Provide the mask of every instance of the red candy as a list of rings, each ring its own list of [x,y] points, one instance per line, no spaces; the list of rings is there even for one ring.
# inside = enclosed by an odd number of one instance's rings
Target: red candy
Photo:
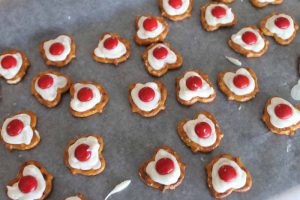
[[[205,122],[202,122],[198,123],[195,127],[195,131],[198,137],[201,138],[207,138],[211,136],[212,130],[211,126],[207,123]]]
[[[52,86],[54,81],[52,76],[45,74],[47,75],[42,75],[38,80],[38,86],[42,89],[46,89]]]
[[[202,81],[200,77],[196,76],[193,76],[189,77],[186,81],[186,85],[188,89],[194,91],[202,87]]]
[[[286,29],[290,26],[290,22],[287,18],[283,17],[279,17],[275,20],[275,24],[278,28],[282,29]]]
[[[20,178],[18,185],[19,190],[23,193],[29,193],[35,191],[37,189],[38,183],[35,177],[28,175],[30,176],[24,176]]]
[[[93,97],[93,93],[92,89],[91,89],[87,87],[84,87],[80,89],[77,94],[77,98],[82,102],[85,102],[91,100]]]
[[[75,156],[79,161],[83,162],[89,160],[89,159],[91,156],[91,151],[89,150],[90,146],[86,144],[80,144],[75,150]]]
[[[172,160],[168,158],[162,158],[160,159],[156,162],[156,163],[155,167],[157,172],[161,175],[165,175],[170,173],[174,170],[175,166],[173,160]]]
[[[156,59],[161,60],[167,57],[168,53],[168,50],[164,47],[156,47],[153,51],[153,55]]]
[[[155,91],[150,87],[143,87],[143,88],[139,90],[138,95],[140,99],[144,102],[149,102],[153,100],[155,96]]]
[[[61,55],[63,52],[65,48],[63,44],[58,42],[54,43],[50,46],[49,52],[53,55],[58,56],[56,55]]]
[[[12,136],[16,136],[20,134],[24,127],[24,125],[22,121],[17,119],[13,119],[15,120],[10,121],[7,126],[6,130],[8,134],[8,135]]]
[[[168,2],[170,6],[176,9],[179,9],[182,5],[183,4],[182,0],[169,0]]]
[[[291,107],[289,105],[285,104],[278,104],[275,108],[275,113],[277,117],[284,120],[285,119],[287,119],[291,117],[293,113],[293,111]]]
[[[250,81],[247,76],[239,74],[240,75],[236,75],[233,80],[234,85],[238,88],[241,89],[243,89],[249,86],[250,82]]]
[[[118,39],[111,37],[107,38],[104,42],[104,47],[109,50],[111,50],[117,47],[118,43]]]
[[[229,182],[236,178],[237,174],[236,170],[231,166],[229,165],[224,165],[220,167],[218,171],[218,174],[221,179],[226,182]]]
[[[158,23],[156,19],[151,17],[152,18],[148,18],[144,20],[143,25],[144,29],[147,31],[155,31],[153,30],[157,29],[158,25]]]
[[[211,11],[212,15],[217,18],[221,18],[225,16],[226,16],[226,9],[224,7],[220,6],[218,6],[214,7]]]
[[[255,44],[257,42],[257,38],[256,34],[250,31],[246,31],[244,34],[243,32],[242,39],[246,44],[251,45]]]
[[[7,56],[6,56],[1,60],[1,64],[2,68],[7,69],[9,69],[15,67],[17,65],[17,61],[16,58],[10,55]]]

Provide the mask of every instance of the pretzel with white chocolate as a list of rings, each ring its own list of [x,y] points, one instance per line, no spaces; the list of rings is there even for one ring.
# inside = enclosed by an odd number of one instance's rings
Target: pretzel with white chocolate
[[[36,129],[37,121],[37,117],[35,113],[30,111],[22,111],[24,112],[17,113],[13,115],[6,118],[3,123],[1,129],[1,134],[0,139],[8,150],[27,150],[31,149],[35,147],[39,144],[40,140],[40,136],[38,131]]]
[[[30,65],[30,64],[24,52],[23,52],[16,50],[5,50],[7,51],[3,51],[0,55],[0,77],[4,78],[8,84],[16,84],[20,82],[25,75],[27,70]]]
[[[105,63],[118,65],[118,64],[126,61],[129,57],[131,53],[131,49],[129,41],[123,38],[119,35],[117,33],[110,32],[106,33],[105,33],[100,37],[98,45],[93,52],[92,56],[94,60],[101,63]]]
[[[156,148],[155,152],[151,159],[142,164],[139,169],[139,175],[143,182],[147,185],[156,189],[163,191],[169,190],[173,190],[180,185],[184,178],[185,174],[186,165],[182,162],[178,154],[168,146],[163,146]]]
[[[76,57],[75,54],[76,49],[75,44],[74,38],[68,35],[61,35],[52,40],[48,40],[44,41],[40,44],[39,49],[41,54],[47,66],[48,65],[49,65],[57,67],[63,67],[68,64],[72,61],[72,59]]]
[[[191,16],[191,13],[193,5],[193,0],[159,0],[159,7],[162,14],[162,16],[163,16],[173,21],[180,21],[185,19]]]
[[[72,174],[80,174],[88,176],[94,176],[102,173],[106,166],[106,162],[102,154],[104,146],[103,139],[99,135],[93,134],[85,135],[70,141],[65,149],[64,156],[64,163],[69,169]]]
[[[149,16],[138,16],[135,21],[136,33],[134,37],[135,42],[139,45],[148,45],[157,42],[163,41],[167,35],[169,30],[168,24],[167,23],[164,19],[163,17]]]
[[[274,37],[275,41],[280,44],[283,45],[289,45],[296,37],[299,27],[295,20],[289,15],[288,15],[284,13],[278,13],[274,12],[264,18],[260,23],[260,28],[265,35],[269,36]]]

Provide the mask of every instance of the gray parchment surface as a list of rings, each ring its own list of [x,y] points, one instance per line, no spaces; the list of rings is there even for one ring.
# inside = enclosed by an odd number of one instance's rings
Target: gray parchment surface
[[[262,200],[270,198],[300,184],[300,134],[293,137],[280,137],[269,132],[260,119],[265,102],[269,97],[278,95],[294,103],[290,96],[290,90],[299,78],[297,71],[297,57],[300,53],[300,36],[288,47],[277,45],[271,37],[268,53],[259,59],[246,59],[233,52],[227,45],[227,39],[242,27],[251,24],[258,24],[263,17],[274,11],[290,13],[300,23],[300,0],[285,0],[285,4],[256,10],[247,0],[237,0],[231,5],[238,16],[239,22],[236,27],[208,33],[203,30],[200,23],[199,8],[207,1],[195,0],[192,17],[181,22],[174,23],[169,20],[170,30],[167,39],[183,56],[184,64],[181,69],[170,72],[161,78],[153,78],[145,71],[141,57],[144,47],[137,47],[133,41],[135,16],[146,14],[160,15],[156,0],[46,0],[0,0],[0,50],[15,48],[25,51],[32,65],[22,82],[16,85],[8,85],[1,79],[1,93],[0,110],[1,120],[11,114],[24,110],[32,110],[38,114],[38,129],[41,135],[42,141],[34,150],[9,152],[0,144],[0,199],[7,199],[4,190],[7,182],[16,175],[21,163],[29,159],[34,159],[40,162],[55,176],[54,187],[49,199],[60,200],[77,192],[82,192],[91,200],[101,200],[117,184],[126,179],[132,179],[132,185],[124,192],[114,195],[110,199],[144,200],[163,199],[194,200],[198,199],[205,200],[213,199],[207,187],[204,166],[215,156],[221,153],[231,153],[239,156],[252,173],[253,179],[253,187],[249,192],[241,194],[234,193],[227,199],[238,200]],[[261,90],[256,98],[246,103],[229,102],[218,89],[216,101],[208,105],[199,103],[189,107],[181,106],[175,99],[175,78],[188,69],[197,69],[209,74],[216,87],[217,73],[223,70],[233,70],[238,68],[225,60],[224,55],[236,57],[254,69],[258,76]],[[50,109],[43,107],[30,93],[32,76],[49,68],[71,75],[73,81],[88,80],[99,82],[106,88],[110,96],[110,100],[103,114],[81,119],[73,118],[68,111],[70,99],[69,94],[64,95],[61,102],[56,108]],[[146,186],[140,180],[137,172],[139,165],[152,156],[154,148],[161,145],[168,145],[177,151],[187,165],[186,176],[182,184],[174,191],[163,193]],[[108,165],[100,176],[88,177],[71,175],[63,163],[64,148],[70,139],[86,133],[98,133],[104,138],[104,155]],[[218,120],[224,136],[220,146],[210,154],[193,154],[177,135],[176,128],[178,122],[186,118],[191,119],[201,110],[206,110],[214,114]],[[149,120],[131,112],[127,97],[127,86],[134,82],[145,82],[153,80],[161,80],[168,88],[167,110]],[[91,57],[91,53],[97,44],[99,35],[108,31],[114,31],[129,39],[132,45],[132,54],[129,60],[117,67],[94,62]],[[53,38],[60,34],[69,34],[74,36],[77,48],[76,59],[69,65],[61,69],[45,66],[37,47],[41,41]]]

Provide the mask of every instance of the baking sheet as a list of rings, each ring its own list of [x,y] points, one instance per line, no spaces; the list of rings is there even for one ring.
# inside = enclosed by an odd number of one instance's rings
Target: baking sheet
[[[290,97],[290,90],[299,77],[297,71],[297,57],[300,52],[300,36],[288,47],[279,46],[271,38],[268,53],[259,59],[246,59],[233,52],[226,44],[228,37],[245,25],[256,24],[265,16],[274,11],[285,12],[295,17],[300,23],[299,0],[286,0],[284,4],[279,6],[270,6],[264,9],[254,9],[247,0],[237,0],[232,5],[240,20],[235,28],[208,33],[203,30],[200,24],[199,8],[207,1],[195,0],[192,17],[181,22],[174,23],[169,21],[170,31],[166,40],[179,50],[185,60],[182,69],[170,72],[161,78],[154,78],[146,73],[140,56],[145,47],[137,47],[133,42],[134,20],[137,15],[149,14],[160,15],[156,0],[89,0],[79,1],[69,0],[52,1],[28,0],[24,1],[10,0],[0,0],[0,50],[16,48],[26,52],[32,64],[23,81],[17,85],[8,85],[1,79],[1,88],[2,98],[0,104],[1,120],[9,115],[22,110],[32,110],[38,114],[38,129],[41,135],[42,141],[34,150],[9,152],[0,144],[0,199],[7,199],[4,189],[7,182],[16,175],[21,163],[29,159],[34,159],[42,163],[55,177],[53,190],[49,199],[58,200],[81,191],[90,200],[104,199],[105,195],[117,184],[126,179],[132,179],[132,184],[128,189],[111,197],[111,199],[149,200],[156,199],[183,199],[187,200],[202,199],[208,200],[212,198],[206,184],[206,175],[203,167],[215,156],[221,153],[231,153],[239,156],[252,173],[253,187],[249,192],[241,194],[233,194],[227,199],[238,200],[258,200],[274,198],[278,195],[298,186],[300,182],[300,151],[299,132],[293,137],[279,137],[269,132],[260,119],[265,102],[269,97],[278,95],[294,103]],[[198,69],[208,74],[216,86],[217,72],[224,70],[233,70],[238,68],[225,60],[224,55],[232,56],[241,60],[245,66],[250,65],[258,75],[260,86],[260,92],[254,100],[244,103],[229,102],[219,90],[216,101],[208,105],[199,103],[188,108],[177,103],[175,96],[175,78],[188,69]],[[81,80],[89,80],[101,83],[109,92],[110,100],[103,114],[81,119],[73,118],[68,111],[70,96],[65,94],[62,101],[56,108],[48,109],[41,105],[30,93],[31,77],[49,68],[70,75],[74,82]],[[186,176],[182,184],[174,191],[163,193],[146,186],[140,180],[137,172],[139,165],[152,156],[154,149],[161,145],[168,145],[177,151],[187,165]],[[98,133],[103,137],[105,145],[104,155],[108,165],[100,176],[90,177],[71,175],[63,163],[63,154],[65,146],[70,139],[86,133]],[[215,115],[225,136],[217,149],[209,154],[193,154],[179,138],[176,131],[177,122],[186,118],[191,119],[201,110],[207,110]],[[146,119],[132,113],[127,99],[127,88],[129,84],[140,81],[144,82],[152,80],[162,80],[169,92],[166,111],[151,119]],[[94,62],[91,58],[91,53],[96,46],[99,35],[108,31],[114,31],[129,39],[133,47],[130,59],[117,67]],[[41,41],[55,37],[60,34],[71,34],[75,39],[77,48],[76,59],[68,66],[61,69],[56,69],[45,65],[38,51],[38,46]]]

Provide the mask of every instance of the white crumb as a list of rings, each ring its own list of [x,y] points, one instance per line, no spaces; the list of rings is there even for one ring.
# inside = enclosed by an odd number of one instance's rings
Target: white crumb
[[[240,62],[238,59],[232,57],[226,56],[225,57],[226,59],[233,64],[238,66],[242,66],[241,60]]]
[[[292,88],[291,93],[291,97],[295,100],[300,100],[300,79],[297,84]]]
[[[238,110],[240,111],[242,109],[242,105],[239,105]]]
[[[288,140],[286,151],[287,151],[287,153],[291,151],[292,145]]]

